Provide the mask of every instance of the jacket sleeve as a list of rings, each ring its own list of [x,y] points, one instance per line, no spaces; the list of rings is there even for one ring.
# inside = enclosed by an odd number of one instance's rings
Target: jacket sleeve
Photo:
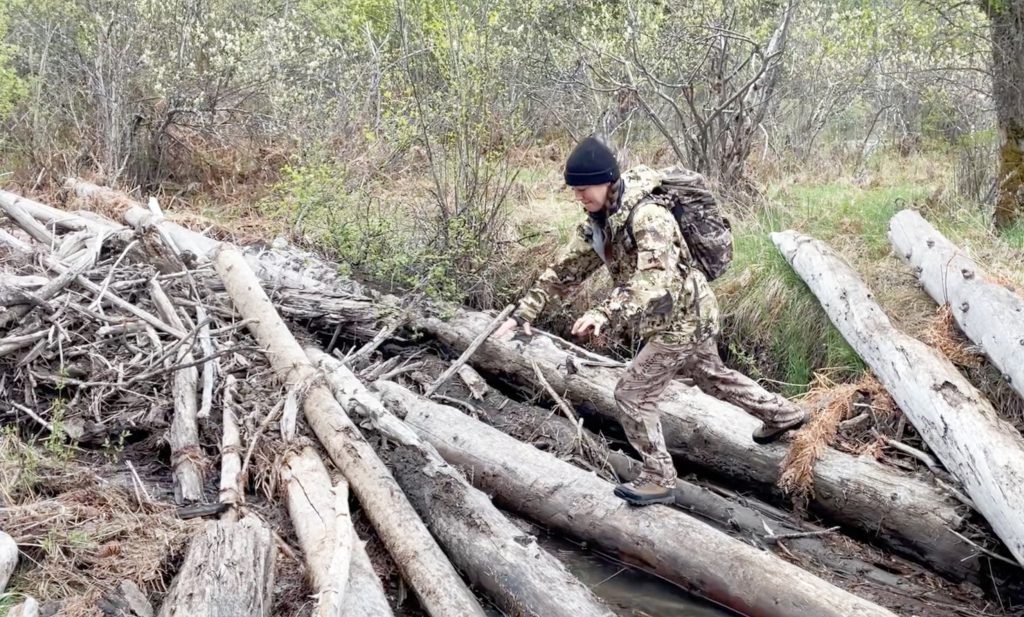
[[[640,204],[633,217],[633,232],[637,249],[637,268],[631,280],[626,284],[614,289],[604,303],[594,310],[607,318],[632,319],[642,316],[667,317],[672,314],[682,292],[679,282],[687,276],[687,262],[683,261],[685,248],[677,222],[669,211],[657,204]]]
[[[569,291],[582,283],[597,269],[602,265],[602,261],[588,242],[589,224],[585,221],[577,229],[570,243],[561,250],[554,263],[544,270],[532,288],[520,301],[513,315],[521,320],[529,322],[534,321],[552,297],[561,298]]]

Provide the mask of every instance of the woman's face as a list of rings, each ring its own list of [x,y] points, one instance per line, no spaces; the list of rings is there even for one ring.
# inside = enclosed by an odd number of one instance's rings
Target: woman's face
[[[589,213],[594,213],[598,212],[604,208],[610,188],[610,183],[596,185],[572,187],[576,200],[580,202]]]

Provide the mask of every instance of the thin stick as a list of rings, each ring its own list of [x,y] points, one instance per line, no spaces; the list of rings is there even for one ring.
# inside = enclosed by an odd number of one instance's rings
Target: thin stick
[[[508,305],[502,312],[489,323],[487,327],[483,329],[461,355],[426,391],[424,396],[428,398],[432,396],[437,390],[442,385],[464,364],[468,361],[477,350],[484,342],[509,316],[515,308],[515,305]]]
[[[947,530],[954,534],[958,538],[990,557],[1018,568],[1023,567],[1018,563],[1008,558],[1002,556],[990,550],[985,548],[954,530],[948,527]]]
[[[536,362],[531,359],[531,364],[537,379],[546,391],[554,400],[557,406],[571,423],[576,427],[577,434],[576,439],[578,443],[582,444],[584,439],[581,422],[580,423],[574,411],[554,389],[546,379]]]
[[[389,338],[409,320],[409,312],[404,312],[389,325],[386,326],[370,341],[361,347],[350,356],[344,360],[344,364],[349,367],[354,367],[358,361],[365,358],[369,358],[377,349],[381,344]]]
[[[836,532],[840,529],[839,525],[825,529],[803,532],[795,532],[778,535],[772,534],[764,537],[764,539],[776,543],[782,540],[784,540],[817,537],[831,534]]]
[[[125,460],[126,464],[132,476],[135,487],[137,499],[142,506],[142,501],[141,496],[145,496],[145,502],[149,504],[153,504],[153,501],[140,477],[139,476],[135,468],[130,460]]]
[[[53,425],[39,416],[29,408],[13,401],[9,401],[9,404],[16,409],[24,413],[48,430],[48,431],[53,432]]]

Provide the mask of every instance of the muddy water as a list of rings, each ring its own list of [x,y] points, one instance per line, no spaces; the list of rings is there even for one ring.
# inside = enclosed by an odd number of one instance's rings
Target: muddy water
[[[724,617],[737,614],[710,604],[655,576],[622,564],[588,550],[566,540],[543,534],[538,539],[541,545],[556,556],[575,575],[606,603],[620,617]]]

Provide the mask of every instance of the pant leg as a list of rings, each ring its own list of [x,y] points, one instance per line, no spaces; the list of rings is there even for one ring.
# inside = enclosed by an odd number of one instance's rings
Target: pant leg
[[[698,345],[690,363],[684,369],[686,376],[691,377],[699,388],[707,394],[740,407],[768,425],[785,423],[799,417],[803,412],[799,407],[781,395],[769,392],[756,382],[745,375],[726,366],[720,356],[713,338]]]
[[[644,475],[662,486],[673,487],[676,479],[676,472],[670,455],[665,445],[657,402],[684,361],[688,351],[679,346],[667,345],[650,340],[635,358],[616,385],[614,395],[619,411],[619,420],[631,445],[639,452],[642,458]]]

